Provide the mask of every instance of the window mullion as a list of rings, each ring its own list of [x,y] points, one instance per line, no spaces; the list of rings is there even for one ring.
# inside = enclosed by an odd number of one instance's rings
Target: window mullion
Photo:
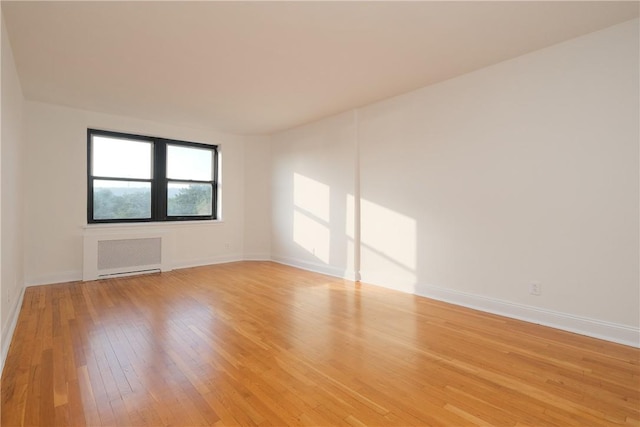
[[[157,139],[154,144],[154,187],[153,192],[154,220],[163,221],[167,219],[167,189],[166,166],[166,142]]]

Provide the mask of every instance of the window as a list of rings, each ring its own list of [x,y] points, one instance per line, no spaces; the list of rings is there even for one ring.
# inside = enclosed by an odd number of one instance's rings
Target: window
[[[89,223],[200,220],[215,219],[217,210],[217,169],[218,155],[217,146],[89,129],[88,134],[88,202],[87,211]]]

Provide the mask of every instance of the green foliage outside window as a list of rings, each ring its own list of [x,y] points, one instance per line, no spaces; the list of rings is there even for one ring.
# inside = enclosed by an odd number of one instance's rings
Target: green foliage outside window
[[[138,219],[151,217],[151,193],[149,189],[98,188],[97,188],[94,193],[94,218],[99,219]],[[176,189],[170,189],[168,197],[167,210],[168,216],[184,216],[211,215],[211,185],[192,184],[187,187]]]

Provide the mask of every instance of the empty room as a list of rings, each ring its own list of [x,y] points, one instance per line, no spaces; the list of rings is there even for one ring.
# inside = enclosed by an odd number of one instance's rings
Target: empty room
[[[343,2],[1,1],[0,218],[1,426],[410,426],[640,426],[640,4],[636,1],[349,1]]]

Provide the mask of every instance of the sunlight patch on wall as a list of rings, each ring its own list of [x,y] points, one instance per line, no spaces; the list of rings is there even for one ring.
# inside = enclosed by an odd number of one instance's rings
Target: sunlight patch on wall
[[[416,284],[417,251],[417,229],[416,220],[375,203],[361,199],[361,262],[362,280],[377,283],[383,283],[396,289],[408,292],[413,292]]]
[[[355,200],[353,195],[348,194],[346,200],[346,234],[349,238],[354,239],[355,235]]]
[[[416,220],[387,208],[363,199],[361,203],[361,211],[362,243],[408,269],[415,270],[416,266]]]
[[[293,217],[294,227],[294,240],[297,244],[322,261],[329,264],[330,234],[328,227],[311,218],[303,212],[296,210]]]
[[[359,246],[356,246],[356,228],[359,223],[359,219],[356,214],[356,205],[354,196],[351,194],[347,194],[346,199],[345,233],[347,237],[347,248],[346,252],[347,256],[346,265],[348,271],[353,272],[353,277],[357,280],[359,276],[360,263]]]
[[[294,172],[294,203],[295,207],[302,209],[319,219],[324,221],[329,222],[330,212],[330,189],[328,185],[319,182]]]
[[[329,228],[330,210],[330,191],[329,186],[294,172],[294,201],[293,224],[293,241],[324,263],[329,264],[330,254],[330,232]]]

